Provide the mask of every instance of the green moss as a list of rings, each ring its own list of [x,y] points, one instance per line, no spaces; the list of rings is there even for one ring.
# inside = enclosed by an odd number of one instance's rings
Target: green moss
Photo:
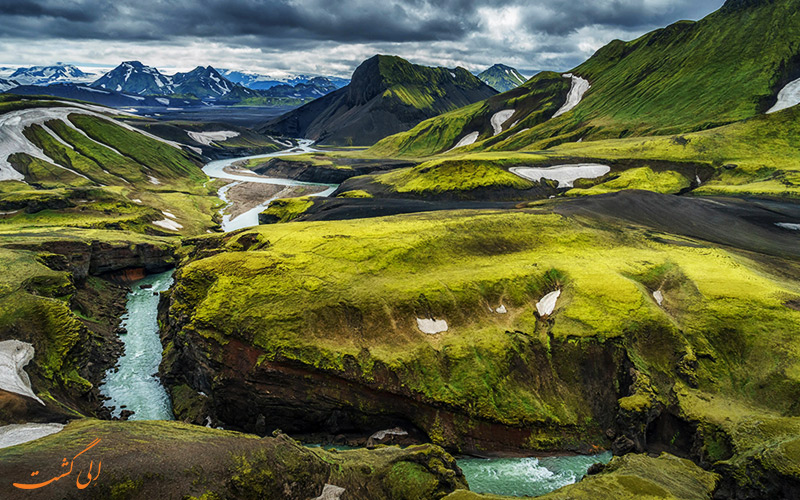
[[[372,198],[373,195],[363,190],[351,190],[338,194],[337,197],[344,198]]]
[[[438,479],[427,470],[418,464],[406,462],[399,462],[394,465],[387,476],[387,487],[390,494],[391,498],[399,500],[413,500],[425,498],[435,498],[435,493],[438,486]]]
[[[639,189],[662,193],[676,193],[690,186],[689,180],[679,173],[670,171],[657,173],[648,167],[642,167],[624,171],[611,180],[602,181],[587,189],[572,189],[567,192],[567,196],[578,196],[603,194],[628,189]]]
[[[311,197],[277,199],[270,202],[269,206],[262,214],[280,223],[289,222],[303,215],[314,203]]]
[[[395,170],[391,172],[374,176],[375,181],[385,185],[391,186],[392,190],[398,193],[412,193],[416,194],[437,193],[451,191],[462,192],[484,187],[499,188],[507,188],[523,190],[533,187],[534,183],[513,174],[491,163],[482,161],[454,160],[438,160],[420,164],[415,167]]]

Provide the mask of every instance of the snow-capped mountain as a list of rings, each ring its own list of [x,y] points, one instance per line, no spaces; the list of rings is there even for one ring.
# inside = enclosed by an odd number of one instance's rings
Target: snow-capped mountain
[[[141,95],[167,95],[175,93],[174,85],[171,77],[161,74],[157,68],[144,65],[138,61],[126,61],[121,64],[91,84],[91,86],[128,94]]]
[[[87,73],[72,65],[57,63],[56,65],[48,66],[36,66],[19,68],[11,74],[8,78],[16,81],[22,85],[48,85],[56,83],[87,83],[95,79],[97,75],[93,73]]]
[[[9,91],[9,90],[19,86],[18,82],[11,80],[0,78],[0,92],[4,92]]]
[[[221,75],[217,70],[210,66],[205,67],[199,66],[192,71],[185,73],[176,73],[172,78],[175,93],[187,95],[193,95],[199,98],[217,98],[227,96],[232,93],[240,97],[254,96],[256,93],[238,84],[232,82]]]
[[[293,75],[286,77],[274,77],[256,73],[239,71],[227,69],[220,69],[220,74],[231,81],[252,89],[261,90],[269,89],[279,85],[284,85],[295,86],[299,84],[307,84],[315,78],[319,78],[319,76],[307,75]],[[329,76],[325,78],[334,85],[336,89],[343,87],[349,83],[349,79]]]
[[[496,64],[477,75],[479,79],[500,92],[504,92],[515,88],[525,83],[526,78],[519,73],[516,69],[502,64]]]

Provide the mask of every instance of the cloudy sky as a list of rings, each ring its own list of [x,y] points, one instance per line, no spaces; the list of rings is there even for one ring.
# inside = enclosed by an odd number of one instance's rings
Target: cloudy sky
[[[0,65],[17,66],[62,62],[113,67],[123,60],[135,59],[163,69],[184,70],[200,65],[249,70],[271,74],[302,73],[348,76],[359,62],[377,53],[397,54],[416,63],[452,67],[461,65],[475,72],[497,62],[515,66],[528,76],[538,69],[566,70],[580,63],[612,38],[627,40],[680,19],[698,19],[719,8],[724,0],[132,0],[0,0]]]

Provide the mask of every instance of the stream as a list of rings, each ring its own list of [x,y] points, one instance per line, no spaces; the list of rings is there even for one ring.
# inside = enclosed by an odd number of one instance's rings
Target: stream
[[[126,313],[123,317],[123,327],[129,332],[121,338],[125,345],[125,353],[119,360],[117,371],[108,370],[100,392],[110,398],[106,405],[115,407],[111,415],[118,417],[123,409],[133,410],[130,420],[173,420],[170,398],[157,375],[162,353],[157,315],[160,292],[166,291],[172,285],[172,271],[148,276],[131,284]],[[610,452],[599,455],[581,456],[480,459],[476,458],[461,458],[456,461],[463,471],[473,492],[512,496],[539,496],[580,480],[592,464],[598,462],[608,463],[611,457]],[[307,183],[286,179],[226,172],[225,168],[237,161],[303,154],[316,151],[310,147],[311,141],[302,140],[298,147],[277,153],[214,161],[207,164],[202,170],[209,176],[239,182],[254,182],[290,186],[307,185],[326,186],[325,190],[312,196],[328,196],[336,189],[336,185]],[[231,220],[229,214],[223,217],[223,230],[228,231],[258,225],[258,214],[268,206],[272,199]],[[219,197],[230,204],[225,193],[234,184],[228,184],[219,190]]]
[[[218,160],[210,162],[203,167],[203,172],[210,177],[235,181],[235,183],[248,182],[271,184],[285,186],[321,186],[327,189],[309,196],[328,196],[334,192],[338,185],[334,184],[327,184],[303,182],[290,179],[261,176],[256,174],[248,175],[233,174],[224,170],[238,161],[247,161],[251,159],[264,159],[278,157],[292,156],[316,152],[319,151],[311,147],[314,141],[303,139],[298,141],[298,146],[290,149],[268,154]],[[271,201],[277,197],[273,197],[266,200],[261,204],[231,220],[230,215],[226,214],[223,215],[222,227],[225,232],[258,225],[258,214],[266,209]],[[227,204],[231,204],[227,196],[227,191],[235,184],[228,184],[218,190],[218,196]]]
[[[173,420],[173,416],[170,398],[160,380],[156,375],[162,356],[162,350],[157,319],[157,310],[160,296],[156,294],[167,290],[172,284],[172,270],[165,272],[151,275],[132,283],[122,324],[128,333],[120,337],[125,345],[125,354],[119,358],[117,371],[109,370],[100,389],[102,394],[110,398],[105,405],[117,407],[113,410],[112,415],[118,417],[123,409],[135,411],[129,420]],[[152,288],[140,288],[149,284]]]

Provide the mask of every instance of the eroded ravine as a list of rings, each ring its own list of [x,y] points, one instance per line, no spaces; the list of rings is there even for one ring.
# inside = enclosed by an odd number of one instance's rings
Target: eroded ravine
[[[133,411],[130,420],[173,420],[173,416],[170,398],[157,375],[162,356],[162,346],[160,341],[157,314],[160,293],[167,290],[173,282],[171,270],[162,273],[150,275],[131,284],[131,291],[128,295],[126,311],[122,325],[128,333],[121,337],[125,345],[125,354],[120,357],[117,368],[108,371],[101,389],[102,394],[109,398],[106,405],[113,408],[112,415],[119,418],[123,410]]]

